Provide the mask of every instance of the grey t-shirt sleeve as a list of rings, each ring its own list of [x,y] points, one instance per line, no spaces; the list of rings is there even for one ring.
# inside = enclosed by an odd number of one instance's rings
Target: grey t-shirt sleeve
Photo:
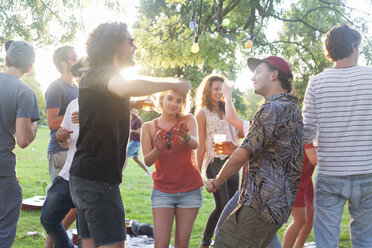
[[[46,108],[61,108],[62,102],[61,103],[62,94],[62,90],[60,85],[55,81],[48,87],[48,88],[45,94],[46,106]]]
[[[16,118],[30,118],[32,123],[40,119],[38,107],[38,105],[35,94],[34,93],[31,89],[26,89],[18,96],[17,103],[17,109]]]

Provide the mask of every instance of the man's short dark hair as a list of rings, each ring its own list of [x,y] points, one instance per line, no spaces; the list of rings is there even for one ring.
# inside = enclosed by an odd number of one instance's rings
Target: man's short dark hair
[[[285,75],[281,70],[278,69],[274,66],[269,63],[264,61],[264,62],[271,71],[277,70],[278,72],[278,79],[280,82],[282,88],[288,92],[286,93],[290,93],[292,88],[293,75],[292,71],[288,71]]]
[[[26,73],[28,73],[33,64],[31,64],[25,61],[17,61],[13,62],[8,60],[8,67],[13,67],[18,68],[21,72],[25,74]]]
[[[97,65],[106,64],[112,64],[115,55],[120,44],[125,38],[127,31],[127,24],[120,22],[109,22],[100,24],[97,28],[90,33],[87,41],[86,46],[88,57],[89,66],[92,67]]]
[[[332,28],[327,32],[326,37],[324,44],[324,48],[326,57],[330,59],[332,62],[343,59],[349,57],[353,53],[354,49],[357,49],[361,41],[361,36],[358,31],[353,29],[346,25],[342,25],[340,26],[336,26]]]
[[[63,69],[61,63],[63,61],[67,62],[69,58],[68,57],[68,52],[75,49],[73,47],[69,46],[66,45],[56,49],[53,56],[53,61],[56,67],[61,74],[63,71]]]

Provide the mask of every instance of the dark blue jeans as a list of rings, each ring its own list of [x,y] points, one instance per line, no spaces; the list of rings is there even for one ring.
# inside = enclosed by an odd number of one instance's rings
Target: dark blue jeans
[[[41,215],[40,217],[41,223],[46,231],[50,236],[55,244],[55,248],[72,248],[74,247],[67,234],[65,229],[62,224],[62,220],[71,209],[75,207],[73,203],[71,198],[69,186],[69,182],[61,177],[57,176],[47,194],[45,202],[41,210]]]
[[[22,190],[15,175],[8,177],[1,177],[0,180],[0,248],[8,248],[12,246],[16,233],[17,226],[17,222],[19,218],[22,200]]]

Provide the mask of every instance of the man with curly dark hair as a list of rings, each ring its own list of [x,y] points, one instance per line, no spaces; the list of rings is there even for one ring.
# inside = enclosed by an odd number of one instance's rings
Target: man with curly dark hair
[[[372,97],[372,69],[366,67],[358,66],[359,48],[361,41],[361,36],[359,32],[345,25],[334,27],[328,31],[324,44],[325,54],[334,64],[333,68],[327,69],[310,80],[305,94],[303,108],[305,134],[305,144],[312,143],[315,136],[318,132],[318,160],[314,202],[314,231],[317,247],[337,247],[340,234],[340,224],[345,204],[348,200],[348,208],[351,218],[350,227],[352,247],[372,247],[372,162],[371,158],[372,136]]]
[[[77,150],[70,171],[70,188],[73,201],[77,208],[79,233],[82,240],[83,247],[125,247],[126,230],[125,225],[125,214],[119,186],[122,180],[122,170],[126,157],[126,148],[129,135],[131,101],[129,97],[148,95],[159,91],[174,90],[182,94],[186,94],[190,87],[189,81],[182,79],[153,78],[149,79],[128,80],[119,73],[123,68],[134,65],[134,53],[137,48],[132,35],[128,32],[126,23],[116,22],[110,22],[99,25],[90,35],[86,44],[89,64],[90,69],[85,74],[80,84],[79,93],[79,118],[80,132],[77,144]],[[139,103],[131,106],[140,107]]]

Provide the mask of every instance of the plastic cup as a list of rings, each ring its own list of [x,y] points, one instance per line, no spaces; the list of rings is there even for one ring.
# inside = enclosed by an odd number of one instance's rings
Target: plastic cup
[[[222,154],[223,152],[223,145],[226,140],[226,135],[224,134],[216,134],[213,136],[215,152],[218,154]]]

